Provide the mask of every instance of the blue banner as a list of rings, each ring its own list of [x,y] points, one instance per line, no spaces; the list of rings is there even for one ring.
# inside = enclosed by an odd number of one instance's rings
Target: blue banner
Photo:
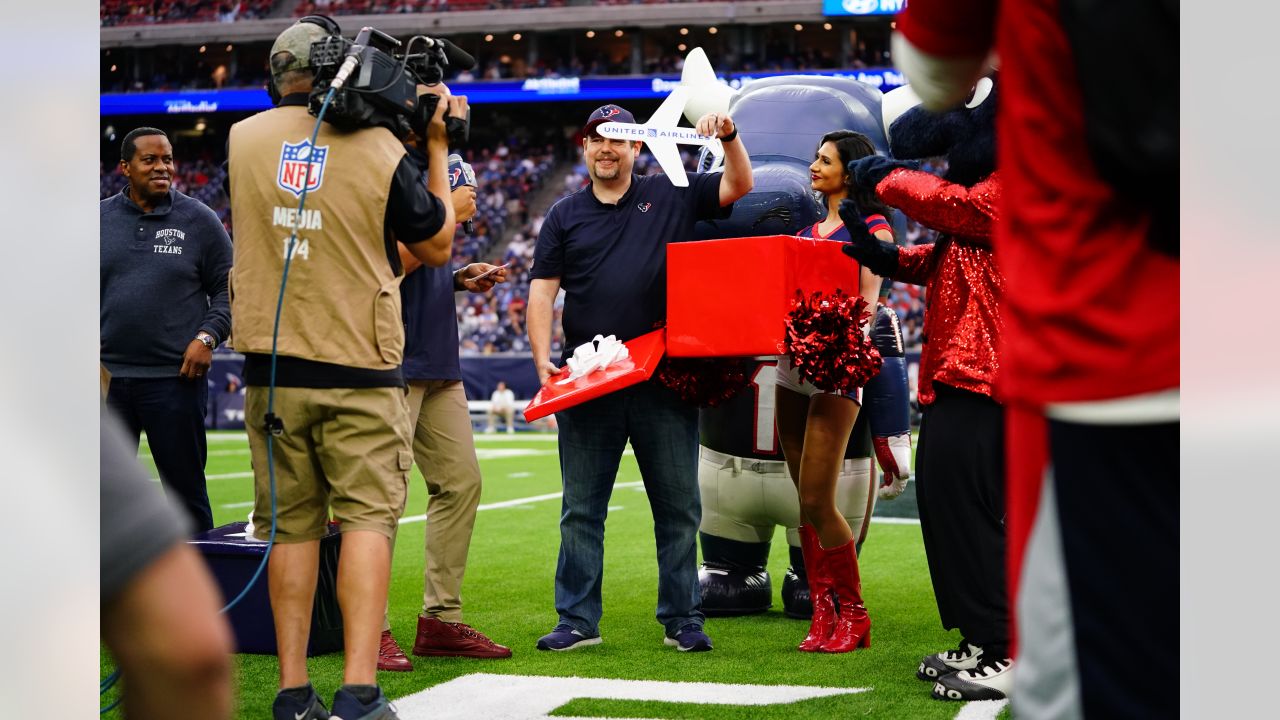
[[[827,16],[856,16],[895,15],[907,6],[907,0],[823,0],[823,13]]]
[[[454,93],[467,95],[471,104],[571,101],[595,101],[599,102],[665,98],[679,83],[679,76],[636,77],[626,76],[585,78],[533,78],[522,80],[454,83],[449,86]],[[100,96],[100,115],[180,114],[230,112],[255,112],[271,107],[266,91],[258,89],[228,89],[224,90],[133,93],[105,93]],[[730,75],[720,78],[736,89],[748,86],[754,80],[783,75],[798,74],[852,78],[886,91],[906,83],[902,74],[891,68],[860,70],[819,70],[802,72],[769,72]]]

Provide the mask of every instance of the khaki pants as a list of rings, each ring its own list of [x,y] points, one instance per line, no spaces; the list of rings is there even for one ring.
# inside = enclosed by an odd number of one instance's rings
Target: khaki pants
[[[415,460],[426,481],[430,497],[427,511],[423,614],[449,622],[462,622],[461,588],[481,490],[481,476],[476,455],[467,401],[461,381],[410,381],[408,399]]]

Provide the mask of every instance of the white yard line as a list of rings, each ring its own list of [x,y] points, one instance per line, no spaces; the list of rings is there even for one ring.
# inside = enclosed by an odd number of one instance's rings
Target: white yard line
[[[243,472],[206,475],[206,481],[211,480],[224,480],[228,479],[253,478],[253,471]],[[160,482],[160,478],[156,477],[150,478],[152,482]]]
[[[1009,699],[999,700],[975,701],[967,702],[956,716],[954,720],[995,720],[1003,708],[1008,705]]]
[[[556,709],[573,700],[580,698],[676,702],[718,705],[784,707],[788,704],[808,699],[865,693],[871,688],[832,688],[801,686],[741,685],[698,682],[673,682],[593,678],[498,675],[475,672],[396,699],[397,713],[405,720],[463,720],[480,717],[495,720],[536,720],[550,718]],[[709,717],[717,715],[710,709],[705,715]]]
[[[246,455],[250,454],[250,449],[247,447],[234,449],[211,450],[206,453],[210,457],[223,456]],[[145,451],[139,452],[139,458],[153,458],[152,454]]]
[[[476,510],[487,510],[521,506],[536,502],[561,498],[564,493],[558,492],[479,505]],[[423,522],[427,519],[425,514],[401,518],[400,524]],[[614,488],[625,488],[642,486],[642,482],[630,482],[626,483],[615,483]]]
[[[527,441],[546,442],[554,442],[558,440],[558,434],[539,433],[491,434],[476,432],[473,437],[477,443],[507,443]]]

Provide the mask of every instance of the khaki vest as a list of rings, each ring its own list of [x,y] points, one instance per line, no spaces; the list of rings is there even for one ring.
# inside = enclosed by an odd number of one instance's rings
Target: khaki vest
[[[399,288],[403,275],[394,275],[387,257],[384,220],[393,174],[406,150],[389,132],[381,128],[342,132],[324,122],[316,141],[316,153],[284,296],[277,348],[281,355],[354,367],[382,370],[397,368],[403,360],[404,339]],[[265,111],[232,125],[229,142],[229,163],[234,250],[230,282],[233,348],[241,352],[269,354],[286,248],[306,175],[307,149],[295,147],[309,140],[316,120],[303,107],[289,106]]]

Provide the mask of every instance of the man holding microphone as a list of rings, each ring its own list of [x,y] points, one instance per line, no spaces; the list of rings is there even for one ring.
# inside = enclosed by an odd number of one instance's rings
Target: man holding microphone
[[[316,122],[306,108],[314,77],[309,58],[312,43],[338,31],[332,20],[311,16],[297,22],[277,37],[270,54],[272,81],[281,98],[273,108],[234,124],[228,141],[231,202],[236,231],[231,281],[234,347],[245,354],[246,420],[255,474],[255,536],[265,541],[275,520],[276,542],[269,560],[268,584],[280,661],[280,691],[272,707],[275,720],[304,720],[330,716],[308,681],[306,654],[318,571],[319,541],[326,533],[330,510],[343,533],[337,592],[344,621],[344,683],[334,696],[332,712],[346,720],[390,720],[397,717],[375,681],[379,633],[390,574],[391,541],[405,505],[411,456],[402,366],[404,346],[399,287],[403,274],[396,238],[424,263],[437,267],[449,261],[455,225],[454,209],[448,201],[446,115],[466,116],[466,97],[451,97],[443,83],[427,90],[441,97],[433,115],[416,119],[431,162],[425,179],[394,135],[383,127],[342,131],[322,123],[313,148],[309,145]],[[304,188],[308,219],[292,243],[290,219]],[[292,255],[283,306],[278,306],[285,256]],[[305,161],[306,173],[287,164]]]
[[[461,586],[481,492],[481,475],[476,455],[469,412],[460,369],[458,331],[454,293],[465,290],[482,294],[506,279],[506,270],[484,263],[472,263],[452,272],[448,266],[425,267],[403,243],[398,249],[407,274],[401,289],[406,340],[403,370],[409,387],[409,423],[414,459],[426,482],[430,497],[427,512],[423,607],[417,621],[413,655],[494,659],[511,657],[511,651],[462,622]],[[459,155],[448,157],[448,175],[455,218],[466,229],[476,212],[475,176]],[[384,620],[377,669],[387,671],[412,671],[412,663],[394,640],[388,618]],[[406,142],[408,157],[429,173],[429,159],[416,135]]]

